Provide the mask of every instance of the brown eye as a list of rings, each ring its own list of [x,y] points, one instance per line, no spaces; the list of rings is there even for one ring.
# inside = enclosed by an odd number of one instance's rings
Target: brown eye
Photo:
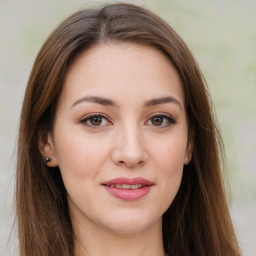
[[[97,116],[93,117],[89,119],[91,124],[94,126],[98,126],[101,125],[102,121],[102,117],[100,116]]]
[[[156,116],[152,118],[151,121],[154,126],[161,126],[163,123],[163,117],[161,116]]]
[[[81,120],[81,124],[82,123],[87,126],[93,128],[106,126],[111,124],[111,123],[108,118],[107,118],[104,116],[100,114],[92,114],[90,115],[89,115],[83,119]]]
[[[161,128],[167,127],[172,125],[176,124],[176,120],[171,117],[171,116],[164,114],[158,114],[151,117],[151,118],[147,120],[148,121],[144,124],[148,125]]]

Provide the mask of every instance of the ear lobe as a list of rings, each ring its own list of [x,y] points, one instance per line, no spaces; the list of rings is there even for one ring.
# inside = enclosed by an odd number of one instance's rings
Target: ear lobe
[[[184,160],[185,164],[187,164],[191,161],[192,157],[193,149],[193,143],[191,142],[189,142],[186,150],[186,154],[185,161]]]
[[[193,141],[193,133],[190,133],[188,140],[186,151],[186,154],[184,163],[187,164],[191,161],[192,157],[194,144]]]
[[[38,147],[41,154],[43,158],[43,160],[48,167],[54,167],[58,166],[57,157],[56,159],[55,153],[53,140],[52,135],[50,132],[46,133],[44,132],[40,132],[38,136]],[[45,161],[46,157],[50,159],[50,161]]]

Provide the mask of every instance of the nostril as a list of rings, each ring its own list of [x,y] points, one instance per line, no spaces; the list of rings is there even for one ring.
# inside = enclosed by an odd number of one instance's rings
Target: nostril
[[[123,166],[127,166],[125,167],[132,168],[137,167],[143,165],[144,161],[135,162],[129,161],[125,162],[127,161],[118,161],[118,165]]]
[[[115,147],[111,153],[111,159],[116,165],[123,166],[130,168],[138,167],[144,165],[148,158],[148,155],[143,146],[138,144],[138,140],[137,143],[123,143],[118,146],[118,145]]]

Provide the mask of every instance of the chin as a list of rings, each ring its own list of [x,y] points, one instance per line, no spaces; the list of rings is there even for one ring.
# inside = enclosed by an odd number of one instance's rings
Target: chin
[[[117,218],[112,218],[111,220],[107,221],[107,225],[103,225],[108,229],[110,230],[114,233],[122,235],[129,235],[133,234],[146,232],[146,231],[156,227],[159,225],[160,229],[162,226],[162,215],[158,218],[152,218],[154,217],[148,218],[144,216],[146,215],[139,215],[135,216],[131,213],[132,214],[127,214],[124,216]]]

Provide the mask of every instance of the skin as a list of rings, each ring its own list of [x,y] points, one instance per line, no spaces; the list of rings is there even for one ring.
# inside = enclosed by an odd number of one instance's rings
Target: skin
[[[186,116],[182,83],[176,71],[168,59],[157,50],[150,47],[129,43],[109,43],[95,46],[79,55],[72,64],[66,75],[63,90],[58,103],[53,132],[48,134],[46,143],[42,138],[39,144],[42,154],[51,158],[51,162],[47,163],[48,167],[59,166],[68,195],[69,210],[75,235],[75,255],[164,255],[162,236],[162,216],[172,202],[180,186],[184,163],[189,163],[192,152],[192,144],[188,139],[188,126]],[[147,195],[137,200],[122,200],[111,195],[102,184],[107,181],[118,177],[142,177],[150,181],[154,184]],[[92,114],[99,115],[95,119],[87,116]],[[152,99],[163,99],[159,101],[152,101]],[[103,101],[95,97],[107,99]]]

